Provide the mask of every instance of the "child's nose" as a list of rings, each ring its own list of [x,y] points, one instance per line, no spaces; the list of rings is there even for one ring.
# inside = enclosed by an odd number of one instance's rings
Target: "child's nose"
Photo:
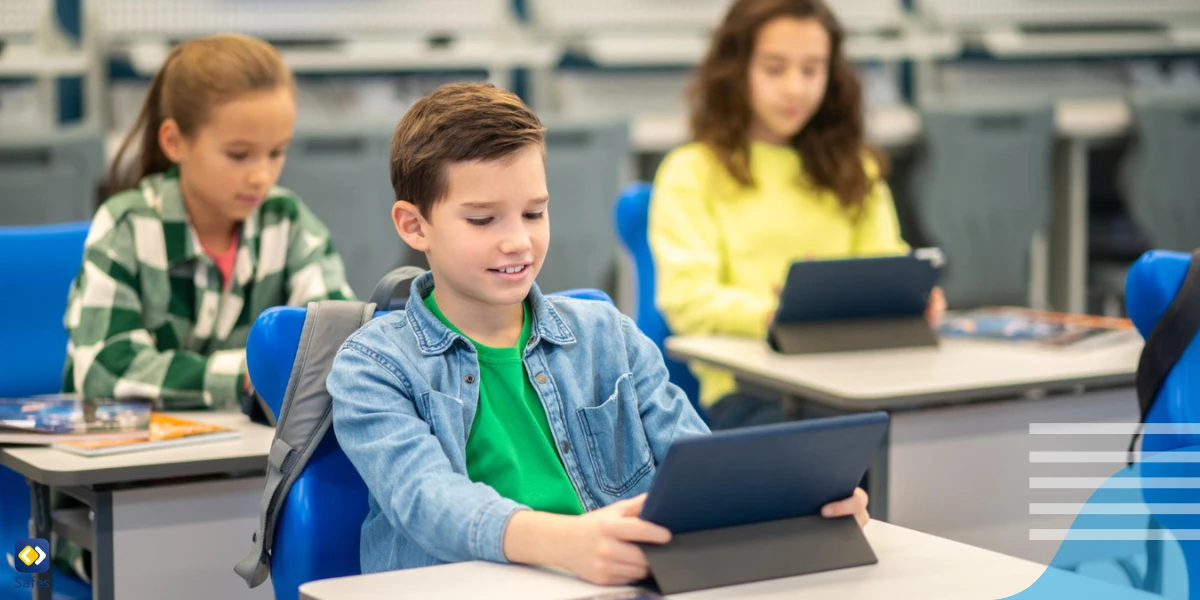
[[[521,253],[527,251],[531,245],[530,237],[523,227],[518,229],[504,238],[501,244],[501,251],[507,254]]]

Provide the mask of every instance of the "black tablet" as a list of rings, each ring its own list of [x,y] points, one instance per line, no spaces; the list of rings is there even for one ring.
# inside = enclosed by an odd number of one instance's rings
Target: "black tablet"
[[[823,505],[849,497],[859,484],[889,425],[889,416],[882,411],[792,422],[718,432],[709,435],[681,438],[672,444],[658,470],[640,515],[644,519],[661,525],[677,534],[819,514]]]
[[[923,249],[904,256],[802,261],[791,264],[774,321],[781,324],[816,321],[909,316],[919,316],[924,313],[931,292],[938,280],[944,261],[938,249]]]

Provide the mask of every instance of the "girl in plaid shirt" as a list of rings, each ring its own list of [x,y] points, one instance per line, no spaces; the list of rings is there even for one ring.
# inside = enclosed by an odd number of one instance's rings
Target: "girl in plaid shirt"
[[[294,129],[295,83],[280,54],[264,41],[234,34],[190,40],[174,48],[153,80],[137,122],[118,153],[110,179],[111,195],[96,214],[87,239],[83,266],[74,283],[65,320],[71,338],[63,389],[91,398],[136,396],[160,399],[160,409],[232,408],[250,388],[244,360],[248,330],[259,313],[272,306],[351,297],[341,259],[331,244],[328,230],[294,194],[276,185]]]

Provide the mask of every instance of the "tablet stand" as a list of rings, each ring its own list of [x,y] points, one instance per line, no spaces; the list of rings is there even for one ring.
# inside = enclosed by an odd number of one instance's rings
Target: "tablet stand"
[[[679,534],[667,545],[643,545],[648,560],[653,584],[664,595],[873,564],[877,560],[854,517],[827,519],[817,515]]]
[[[906,317],[848,319],[783,323],[772,322],[768,334],[768,342],[773,349],[784,354],[798,354],[855,351],[930,346],[938,346],[938,336],[923,316]]]

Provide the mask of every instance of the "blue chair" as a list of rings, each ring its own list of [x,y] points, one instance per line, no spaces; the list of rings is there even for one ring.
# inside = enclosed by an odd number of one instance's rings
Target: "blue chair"
[[[1146,253],[1134,263],[1127,276],[1125,293],[1127,310],[1137,329],[1145,337],[1149,335],[1179,291],[1191,261],[1190,254],[1155,249]],[[1181,423],[1191,424],[1200,423],[1200,344],[1195,338],[1165,379],[1146,417],[1147,425]],[[1193,425],[1190,429],[1146,435],[1142,438],[1142,456],[1183,449],[1200,450],[1200,431],[1196,431]],[[1200,465],[1194,462],[1142,462],[1139,466],[1141,477],[1193,478],[1200,477]],[[1142,496],[1147,504],[1192,504],[1200,502],[1200,489],[1143,489]],[[1186,564],[1192,598],[1200,596],[1200,541],[1185,538],[1179,542]],[[1170,530],[1200,530],[1200,514],[1155,514],[1154,518],[1160,526]]]
[[[635,261],[637,298],[636,305],[636,322],[640,330],[653,341],[663,354],[669,374],[670,381],[682,389],[701,416],[708,419],[699,402],[699,385],[685,363],[668,358],[664,349],[664,341],[671,333],[656,304],[656,286],[654,262],[648,240],[648,218],[652,187],[649,183],[639,182],[628,185],[622,192],[615,207],[615,224],[619,238]]]
[[[13,343],[0,344],[0,397],[19,397],[60,392],[68,339],[63,323],[70,286],[81,267],[84,243],[91,222],[65,224],[0,227],[0,274],[11,293],[0,294],[0,333]],[[30,489],[21,475],[0,466],[0,539],[8,541],[29,537]],[[90,587],[74,578],[56,572],[54,578],[55,596],[91,598]],[[13,549],[9,544],[3,553],[8,556]]]
[[[303,470],[296,479],[279,514],[271,560],[271,576],[275,597],[283,599],[299,598],[299,586],[310,581],[360,573],[360,530],[368,510],[368,491],[365,484],[342,450],[331,430],[319,444]],[[306,309],[299,307],[274,307],[260,314],[251,329],[247,342],[247,365],[256,389],[278,419],[300,339]],[[602,290],[578,289],[554,294],[583,299],[612,301]]]

